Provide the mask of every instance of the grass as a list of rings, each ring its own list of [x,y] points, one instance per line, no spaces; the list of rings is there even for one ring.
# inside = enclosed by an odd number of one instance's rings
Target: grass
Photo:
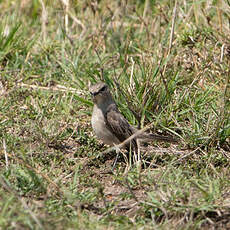
[[[9,1],[1,1],[0,44],[0,181],[0,229],[202,229],[213,228],[224,229],[229,228],[230,206],[229,183],[230,133],[230,72],[229,13],[230,5],[228,1],[178,1],[176,9],[174,1],[81,1]],[[122,156],[118,159],[118,164],[113,174],[110,173],[115,153],[101,154],[108,148],[95,138],[90,123],[92,103],[87,86],[99,81],[105,81],[110,87],[121,112],[132,124],[141,128],[151,123],[151,132],[170,135],[180,138],[179,144],[152,143],[142,152],[143,166],[141,172],[135,165],[129,166]]]

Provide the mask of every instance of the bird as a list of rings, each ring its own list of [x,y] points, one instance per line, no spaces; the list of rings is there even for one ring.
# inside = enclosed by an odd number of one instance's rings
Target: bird
[[[99,139],[105,144],[112,146],[117,145],[121,143],[138,131],[138,129],[131,125],[129,123],[119,110],[117,105],[115,102],[107,84],[103,82],[100,82],[90,86],[89,89],[94,104],[93,109],[91,120],[92,128],[98,139]],[[130,146],[136,150],[138,145],[137,140],[151,141],[155,140],[169,142],[176,142],[172,137],[168,137],[155,134],[144,132],[135,137],[128,143],[124,147],[129,150]]]

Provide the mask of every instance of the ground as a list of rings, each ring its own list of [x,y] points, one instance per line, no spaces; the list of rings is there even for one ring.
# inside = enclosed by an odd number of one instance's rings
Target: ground
[[[0,229],[230,229],[230,172],[229,168],[230,150],[230,74],[229,12],[230,6],[228,1],[154,1],[148,0],[140,1],[67,1],[24,0],[20,1],[4,1],[0,3],[2,19],[0,23],[0,184]],[[120,153],[116,167],[112,170],[116,154],[94,136],[90,122],[93,103],[87,88],[91,85],[102,80],[107,83],[121,112],[131,124],[139,128],[148,127],[148,132],[175,138],[177,143],[152,142],[144,145],[141,149],[141,166],[132,159],[135,153],[129,152]]]

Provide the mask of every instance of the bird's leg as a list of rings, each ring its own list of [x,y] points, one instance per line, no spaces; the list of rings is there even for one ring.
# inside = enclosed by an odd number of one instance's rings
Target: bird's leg
[[[117,147],[116,149],[116,157],[113,163],[112,169],[112,173],[113,172],[117,162],[120,152],[120,151]]]
[[[136,161],[138,173],[142,172],[141,171],[141,159],[140,146],[140,142],[138,138],[136,142],[137,142],[137,163]]]

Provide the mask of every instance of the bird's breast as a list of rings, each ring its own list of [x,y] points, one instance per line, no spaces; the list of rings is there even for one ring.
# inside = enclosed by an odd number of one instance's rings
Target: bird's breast
[[[104,143],[112,146],[115,144],[119,144],[120,142],[116,137],[109,129],[106,123],[105,117],[101,109],[100,109],[96,106],[94,106],[92,117],[91,121],[93,129],[97,137],[103,141]]]

